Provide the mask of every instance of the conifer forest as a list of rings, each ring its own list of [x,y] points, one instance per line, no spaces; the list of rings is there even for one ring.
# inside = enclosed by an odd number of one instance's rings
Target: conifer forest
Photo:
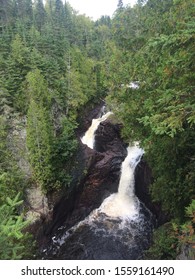
[[[150,199],[159,205],[166,216],[166,221],[154,227],[151,245],[144,252],[143,259],[174,260],[185,253],[186,259],[195,259],[195,0],[140,0],[132,7],[126,6],[120,0],[112,17],[105,15],[96,20],[78,13],[68,1],[56,0],[0,0],[0,259],[40,259],[40,244],[32,229],[33,225],[27,217],[29,212],[27,198],[29,189],[38,188],[44,197],[58,196],[70,197],[73,185],[72,170],[76,165],[79,147],[79,133],[84,119],[88,112],[103,102],[113,113],[114,122],[119,123],[121,128],[120,135],[125,144],[137,141],[144,150],[144,159],[152,171],[152,181],[149,187]],[[43,232],[48,227],[46,221]]]

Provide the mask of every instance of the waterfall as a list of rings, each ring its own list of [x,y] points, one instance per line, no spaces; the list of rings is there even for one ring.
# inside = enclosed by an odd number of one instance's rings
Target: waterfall
[[[122,164],[121,171],[121,175],[117,194],[113,194],[106,199],[104,201],[100,207],[99,210],[109,216],[114,217],[118,217],[131,218],[136,216],[139,212],[138,207],[138,200],[134,193],[134,172],[135,168],[139,162],[144,152],[139,146],[138,142],[134,142],[134,146],[127,148],[127,156]],[[108,112],[101,117],[93,120],[91,125],[84,135],[81,139],[82,142],[92,149],[93,149],[94,145],[95,137],[95,132],[101,122],[106,120],[109,116],[113,114],[112,112]]]
[[[139,143],[134,143],[134,145],[127,148],[127,155],[122,163],[119,184],[117,193],[112,194],[103,201],[99,208],[95,209],[84,219],[80,221],[67,230],[66,226],[61,226],[55,233],[52,238],[51,244],[47,248],[43,250],[43,258],[50,259],[78,260],[85,259],[132,259],[140,259],[144,250],[148,248],[152,236],[153,224],[152,215],[148,209],[139,201],[134,192],[134,182],[135,184],[134,172],[137,165],[140,161],[144,151],[139,147]],[[93,149],[94,145],[95,132],[101,122],[107,119],[113,113],[109,112],[101,117],[93,120],[91,125],[86,133],[81,139],[83,143]]]
[[[109,116],[113,114],[112,112],[109,112],[105,114],[102,117],[95,119],[92,120],[92,124],[91,125],[84,135],[81,139],[82,143],[85,144],[92,149],[93,149],[94,145],[95,137],[95,132],[97,129],[100,123],[106,120]]]
[[[112,195],[105,199],[99,209],[104,213],[109,216],[114,217],[128,218],[132,218],[138,215],[139,211],[138,204],[139,206],[138,200],[134,193],[134,174],[135,168],[139,162],[144,152],[138,145],[127,148],[127,156],[122,164],[120,181],[119,182],[118,193]]]

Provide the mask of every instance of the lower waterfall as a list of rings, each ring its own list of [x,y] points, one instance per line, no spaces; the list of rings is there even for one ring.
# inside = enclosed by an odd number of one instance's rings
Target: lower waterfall
[[[121,166],[121,173],[118,188],[118,192],[110,195],[103,201],[99,208],[92,211],[86,218],[67,230],[63,226],[59,228],[53,236],[50,244],[43,252],[43,259],[49,259],[80,260],[86,259],[97,260],[128,259],[130,260],[141,259],[145,250],[149,247],[151,240],[153,228],[153,217],[151,213],[138,199],[134,193],[134,172],[144,153],[137,143],[132,146],[127,148],[127,155]],[[93,121],[89,129],[81,139],[83,143],[87,145],[91,148],[94,146],[95,132],[101,122],[107,119],[113,113],[109,112],[100,118]]]
[[[142,149],[137,146],[127,147],[127,152],[128,152],[127,156],[122,164],[121,171],[121,175],[119,184],[118,189],[118,193],[113,194],[106,199],[104,201],[100,207],[100,210],[109,216],[114,217],[128,218],[132,218],[139,214],[139,203],[137,198],[134,193],[134,174],[135,168],[139,162],[144,152]]]

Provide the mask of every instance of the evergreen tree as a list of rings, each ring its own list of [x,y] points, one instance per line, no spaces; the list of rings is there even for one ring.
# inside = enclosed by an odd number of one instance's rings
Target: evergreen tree
[[[65,15],[65,11],[63,3],[61,0],[56,0],[55,3],[55,20],[58,26],[59,25],[60,27],[64,27]]]
[[[22,83],[24,82],[26,74],[27,74],[30,69],[30,53],[29,49],[25,46],[23,41],[19,35],[17,34],[11,44],[11,52],[6,62],[6,66],[5,73],[7,76],[7,78],[5,82],[5,86],[11,96],[14,107],[23,110],[22,108],[26,107],[25,105],[26,101],[23,99],[25,98],[22,91]]]
[[[32,0],[25,0],[25,14],[24,12],[25,17],[25,21],[29,28],[30,26],[31,28],[33,21],[33,7]]]
[[[35,24],[39,32],[40,30],[40,33],[43,29],[43,27],[46,21],[46,12],[44,7],[43,2],[42,0],[36,0],[35,3],[35,8],[34,12]]]
[[[28,232],[24,233],[25,228],[27,227],[28,223],[22,216],[17,213],[17,208],[24,202],[19,199],[20,194],[16,195],[13,200],[7,197],[7,202],[0,206],[0,260],[15,260],[28,259],[33,251],[34,242],[33,242]]]
[[[33,170],[36,181],[40,184],[43,190],[48,190],[52,188],[52,184],[54,184],[54,179],[51,160],[52,156],[52,145],[53,137],[52,128],[50,120],[49,114],[46,108],[44,108],[42,104],[38,104],[32,99],[29,106],[28,113],[27,118],[28,116],[27,137],[27,144],[29,151],[29,157]]]
[[[194,161],[190,155],[194,154],[195,147],[192,141],[194,134],[194,96],[193,92],[194,84],[194,66],[189,62],[193,60],[194,52],[192,45],[194,41],[192,17],[193,17],[191,0],[185,2],[179,1],[154,1],[150,0],[143,6],[136,6],[132,9],[127,9],[114,19],[117,34],[116,41],[122,52],[116,52],[115,59],[120,66],[116,71],[116,63],[112,63],[113,77],[113,92],[109,98],[113,107],[124,124],[123,135],[129,139],[142,139],[147,153],[148,159],[152,167],[155,180],[151,188],[154,199],[161,201],[164,208],[175,217],[182,219],[186,208],[194,194],[192,169],[194,168]],[[129,87],[130,81],[139,81],[139,88],[136,90]],[[118,24],[119,18],[123,20],[122,26]],[[128,31],[137,30],[134,36]],[[135,38],[137,43],[134,51]],[[170,169],[166,169],[169,162]],[[181,10],[185,11],[181,16]]]
[[[49,113],[48,91],[46,83],[38,70],[35,70],[27,75],[27,88],[29,96],[30,102],[28,112],[27,139],[27,143],[29,151],[29,157],[34,173],[36,179],[42,187],[44,189],[49,189],[54,180],[54,177],[52,171],[52,164],[51,160],[52,156],[53,131]]]
[[[119,10],[123,9],[123,1],[122,0],[118,0],[118,4],[117,7]]]

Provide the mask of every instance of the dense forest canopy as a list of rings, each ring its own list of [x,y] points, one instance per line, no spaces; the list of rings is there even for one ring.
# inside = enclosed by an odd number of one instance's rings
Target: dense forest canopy
[[[40,186],[45,193],[61,188],[67,188],[71,179],[69,172],[70,158],[74,156],[78,146],[75,134],[82,113],[89,104],[95,104],[104,98],[123,126],[122,134],[125,142],[140,141],[145,150],[145,156],[152,169],[154,181],[151,187],[151,195],[155,201],[160,201],[164,210],[169,213],[172,224],[170,231],[174,236],[165,247],[153,251],[155,257],[163,258],[166,252],[168,257],[175,257],[173,253],[167,254],[168,248],[174,243],[174,251],[185,242],[190,244],[194,243],[195,195],[195,91],[195,0],[138,0],[134,7],[124,6],[121,0],[113,17],[105,16],[94,22],[89,18],[76,12],[67,1],[57,0],[0,0],[0,105],[0,134],[1,138],[0,145],[1,168],[0,183],[0,215],[1,219],[0,230],[0,258],[25,258],[28,251],[24,249],[30,238],[23,230],[26,226],[26,222],[18,211],[25,190],[31,182],[25,179],[8,144],[11,120],[20,116],[27,117],[27,144],[29,159],[33,174],[33,182]],[[167,230],[158,235],[166,240]],[[135,89],[129,85],[134,81],[139,86]],[[12,227],[12,235],[8,233]]]

